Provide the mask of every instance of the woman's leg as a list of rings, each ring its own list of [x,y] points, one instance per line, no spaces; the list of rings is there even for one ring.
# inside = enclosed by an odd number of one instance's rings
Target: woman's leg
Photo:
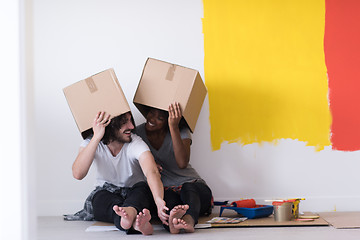
[[[194,221],[191,216],[186,214],[187,210],[189,209],[189,205],[178,205],[171,209],[169,216],[169,225],[170,233],[175,234],[179,233],[181,229],[185,230],[185,232],[194,232],[194,225],[195,225]]]
[[[166,206],[169,208],[169,212],[167,212],[169,215],[170,210],[174,207],[178,205],[182,204],[181,198],[179,193],[174,191],[170,189],[168,189],[164,191],[164,201],[166,202]]]
[[[176,206],[182,204],[179,193],[176,192],[170,189],[166,189],[168,190],[164,190],[164,200],[166,203],[166,205],[169,209],[170,210],[166,213],[170,215],[170,211]],[[170,229],[168,225],[163,224],[164,228],[168,231],[170,231]],[[170,225],[170,222],[169,223]]]
[[[180,194],[181,199],[183,203],[189,205],[189,209],[187,210],[186,215],[190,215],[193,219],[195,224],[197,224],[199,216],[203,215],[208,212],[211,207],[211,202],[212,194],[211,190],[205,183],[201,182],[194,182],[192,183],[187,183],[183,184]]]

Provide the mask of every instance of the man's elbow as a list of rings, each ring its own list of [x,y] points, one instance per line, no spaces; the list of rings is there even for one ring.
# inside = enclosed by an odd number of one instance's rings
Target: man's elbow
[[[72,172],[74,178],[78,180],[81,180],[86,176],[80,172],[73,169]]]
[[[82,180],[84,178],[82,176],[73,174],[73,177],[78,180]]]

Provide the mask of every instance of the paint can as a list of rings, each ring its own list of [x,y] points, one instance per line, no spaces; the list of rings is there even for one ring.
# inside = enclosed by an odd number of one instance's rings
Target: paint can
[[[299,199],[295,199],[293,203],[292,210],[293,217],[296,219],[299,218],[299,205],[300,201]]]
[[[275,221],[279,222],[290,221],[292,221],[291,220],[293,216],[292,211],[293,204],[292,202],[282,201],[284,202],[280,202],[276,201],[278,202],[273,202],[274,212],[274,217]]]
[[[305,198],[297,198],[293,199],[289,199],[286,201],[291,202],[293,203],[292,208],[292,210],[293,218],[298,219],[299,217],[299,205],[301,200],[305,200]]]

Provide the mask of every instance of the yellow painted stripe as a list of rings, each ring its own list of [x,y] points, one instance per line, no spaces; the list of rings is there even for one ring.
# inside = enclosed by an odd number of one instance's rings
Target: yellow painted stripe
[[[204,8],[203,30],[204,36],[205,60],[205,79],[208,90],[209,100],[212,148],[217,151],[223,142],[246,144],[276,141],[277,139],[288,138],[306,142],[310,146],[315,146],[317,150],[321,150],[325,146],[330,145],[329,132],[331,121],[327,97],[328,89],[323,47],[325,19],[325,1],[303,0],[296,0],[292,1],[284,0],[257,0],[245,1],[225,0],[221,1],[209,0],[203,0]]]

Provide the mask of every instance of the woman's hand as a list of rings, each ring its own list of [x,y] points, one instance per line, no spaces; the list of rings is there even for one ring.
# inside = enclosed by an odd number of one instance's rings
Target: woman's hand
[[[169,113],[168,123],[170,128],[177,128],[179,124],[182,117],[182,113],[181,111],[180,104],[177,102],[173,103],[175,104],[170,104],[169,107],[168,111]]]
[[[177,164],[180,169],[183,169],[187,167],[190,160],[190,149],[191,139],[188,138],[184,139],[181,138],[181,132],[180,134],[179,124],[182,117],[182,113],[181,110],[180,105],[178,102],[174,102],[176,103],[170,105],[169,108],[169,118],[168,120],[171,137],[173,144],[173,149],[176,161]]]
[[[163,170],[162,166],[160,164],[156,164],[157,166],[157,168],[158,170],[160,174]]]
[[[94,133],[94,137],[100,139],[104,136],[105,132],[105,128],[109,125],[111,121],[110,118],[110,114],[108,114],[104,112],[98,112],[93,122],[92,128]]]

